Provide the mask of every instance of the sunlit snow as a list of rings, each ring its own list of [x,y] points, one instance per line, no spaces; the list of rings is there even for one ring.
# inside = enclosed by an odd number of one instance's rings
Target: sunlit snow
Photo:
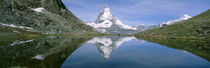
[[[113,16],[110,10],[106,5],[104,9],[102,12],[101,12],[96,20],[97,21],[91,22],[87,22],[86,24],[91,26],[101,32],[106,32],[106,28],[109,28],[113,26],[114,25],[116,25],[123,29],[137,30],[137,28],[133,27],[132,27],[128,25],[123,24],[117,17]]]
[[[37,55],[35,56],[31,59],[43,60],[44,58],[44,56],[42,55]]]
[[[112,22],[108,21],[110,20],[105,20],[104,22],[100,23],[87,23],[87,25],[89,25],[97,29],[100,28],[108,28],[112,26]]]
[[[42,7],[38,7],[40,8],[34,8],[33,10],[37,12],[43,12],[45,9]]]
[[[34,39],[30,39],[32,40],[20,41],[16,41],[9,45],[13,46],[18,44],[22,44],[34,41]]]
[[[163,24],[170,25],[175,23],[184,21],[189,19],[192,18],[192,17],[187,14],[186,14],[181,17],[177,19],[166,22],[160,23]]]
[[[0,25],[3,25],[4,26],[16,28],[25,29],[28,31],[33,32],[37,31],[33,29],[34,28],[23,26],[18,26],[11,24],[5,24],[0,22]]]

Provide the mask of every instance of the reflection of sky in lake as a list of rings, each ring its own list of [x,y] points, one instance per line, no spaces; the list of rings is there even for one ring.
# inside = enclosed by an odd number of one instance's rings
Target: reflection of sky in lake
[[[160,45],[155,43],[149,42],[142,40],[132,39],[130,40],[125,42],[121,44],[118,48],[114,49],[111,49],[112,51],[109,58],[105,60],[104,57],[103,58],[100,54],[102,53],[98,50],[97,44],[89,44],[87,43],[85,44],[74,52],[71,56],[69,56],[63,64],[62,67],[65,68],[130,68],[138,68],[142,67],[151,68],[155,67],[160,68],[208,68],[210,67],[210,63],[206,60],[199,57],[188,52],[171,48]],[[112,40],[112,42],[115,42],[122,38],[116,38],[106,37]],[[99,39],[102,37],[98,37]],[[116,45],[112,45],[110,46],[114,46]]]

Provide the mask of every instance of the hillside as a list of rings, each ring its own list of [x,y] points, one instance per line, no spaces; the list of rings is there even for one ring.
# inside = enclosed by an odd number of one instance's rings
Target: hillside
[[[62,2],[61,0],[1,0],[0,3],[0,22],[7,25],[11,25],[20,26],[29,27],[39,32],[47,34],[55,34],[72,33],[81,33],[96,32],[96,30],[89,26],[85,24],[79,19],[70,12],[65,6]],[[1,29],[0,32],[2,31],[7,29]],[[2,24],[1,26],[3,26]]]
[[[164,37],[179,38],[201,38],[210,39],[210,10],[207,11],[188,20],[178,23],[171,25],[165,26],[163,27],[150,30],[138,33],[139,34],[135,34],[135,36],[139,37],[140,36],[147,36],[160,37]]]

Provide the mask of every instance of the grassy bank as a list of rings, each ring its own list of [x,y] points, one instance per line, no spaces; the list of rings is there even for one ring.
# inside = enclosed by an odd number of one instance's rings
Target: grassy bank
[[[202,39],[209,40],[210,38],[210,10],[207,11],[201,14],[196,16],[191,19],[181,22],[170,25],[165,26],[160,28],[153,29],[146,31],[135,34],[136,37],[140,37],[144,36],[149,37],[160,37],[164,38],[181,39]]]

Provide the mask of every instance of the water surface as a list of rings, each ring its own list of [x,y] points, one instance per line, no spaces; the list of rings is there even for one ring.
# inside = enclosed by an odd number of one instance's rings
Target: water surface
[[[209,60],[210,60],[209,42],[200,41],[172,40],[167,40],[149,39],[145,38],[141,39],[138,39],[134,37],[112,36],[94,37],[58,37],[53,36],[49,37],[44,37],[36,39],[16,40],[1,40],[0,49],[0,68],[16,67],[39,68],[97,68],[155,68],[210,68],[210,64]]]
[[[126,68],[175,68],[206,68],[210,67],[210,63],[206,60],[187,51],[181,50],[176,49],[164,46],[156,43],[150,42],[132,37],[95,37],[87,42],[81,47],[75,51],[72,55],[68,57],[62,66],[64,68],[69,68],[67,67],[74,68],[74,67],[79,68]]]

